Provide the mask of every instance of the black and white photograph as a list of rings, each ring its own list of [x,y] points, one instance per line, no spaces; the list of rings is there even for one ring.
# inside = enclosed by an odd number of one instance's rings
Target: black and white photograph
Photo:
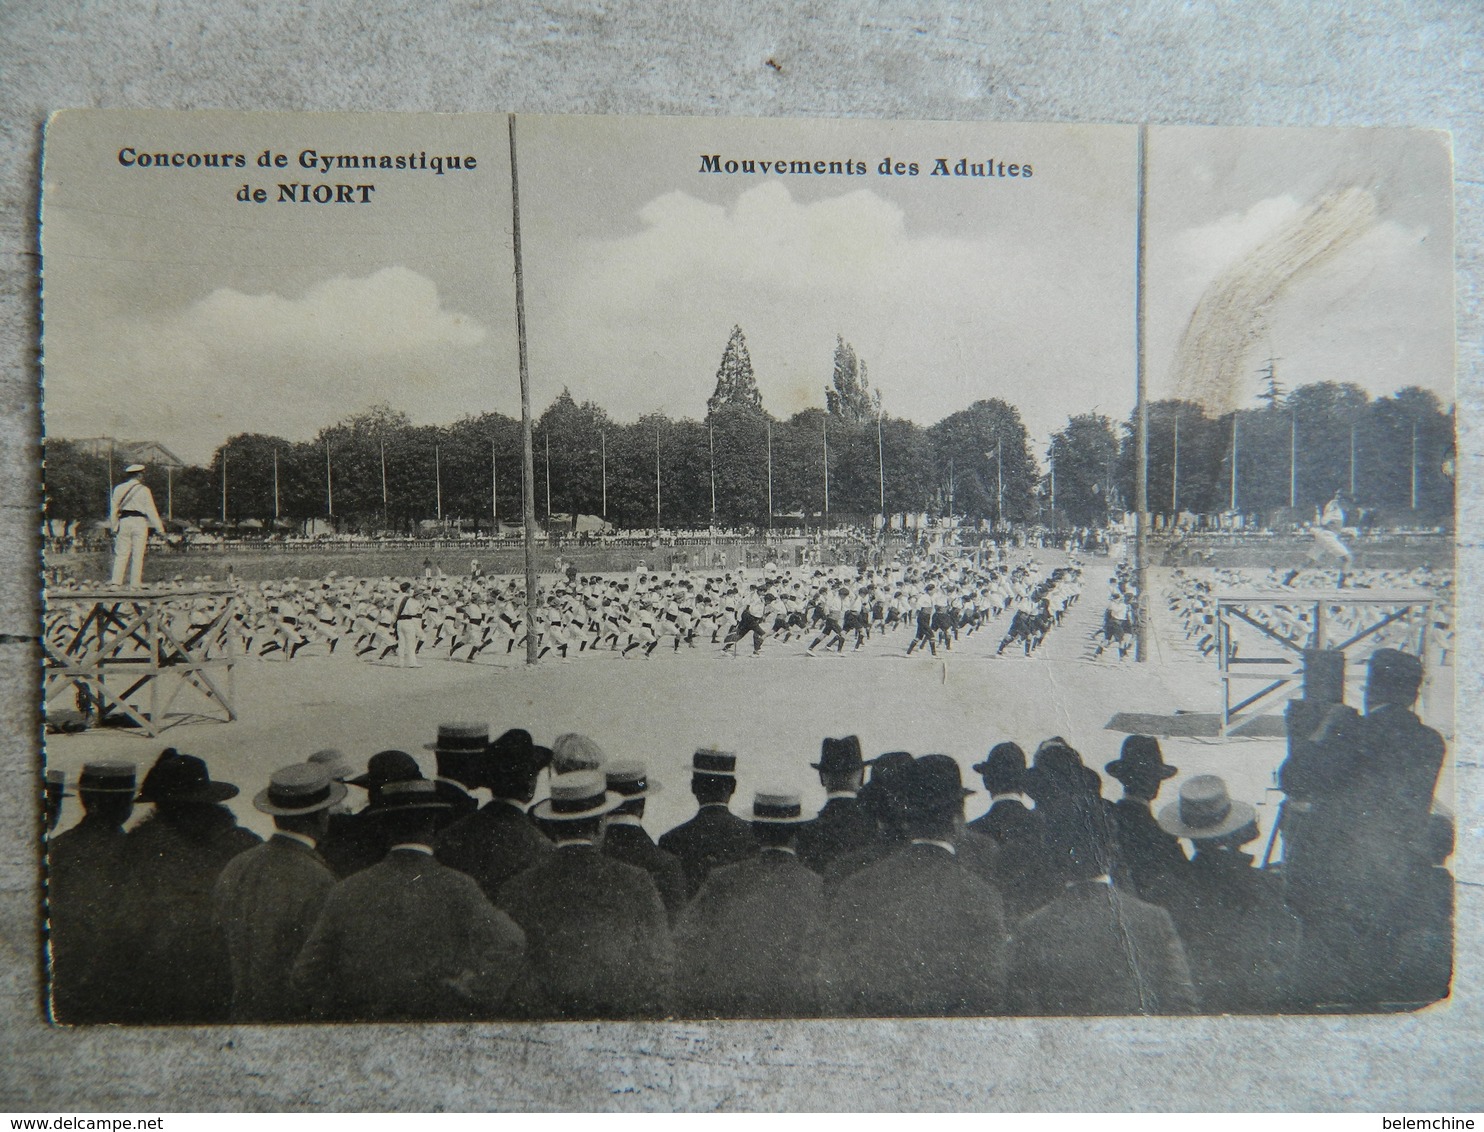
[[[1448,1009],[1454,949],[1455,380],[1452,169],[1448,135],[1436,131],[493,114],[280,114],[93,110],[58,113],[47,126],[41,202],[44,445],[42,690],[47,1005],[56,1025],[1355,1014]]]

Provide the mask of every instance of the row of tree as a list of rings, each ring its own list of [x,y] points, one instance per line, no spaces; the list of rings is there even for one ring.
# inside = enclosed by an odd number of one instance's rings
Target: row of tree
[[[764,527],[783,515],[808,523],[923,512],[997,521],[1102,525],[1134,503],[1135,419],[1119,423],[1097,414],[1072,416],[1043,453],[1034,450],[1017,408],[999,399],[980,400],[930,426],[886,414],[853,347],[838,340],[825,406],[778,419],[764,410],[741,328],[733,328],[703,421],[653,414],[620,424],[593,402],[577,403],[565,389],[534,423],[534,490],[538,522],[563,513],[600,515],[618,527]],[[1270,397],[1261,408],[1212,419],[1196,404],[1162,400],[1149,408],[1149,510],[1217,513],[1231,509],[1233,453],[1236,459],[1236,509],[1253,514],[1294,506],[1311,511],[1341,490],[1363,508],[1409,511],[1435,519],[1452,516],[1453,419],[1432,394],[1414,388],[1374,401],[1356,386],[1319,383]],[[183,519],[293,523],[330,516],[343,529],[413,531],[429,519],[482,528],[521,521],[522,445],[520,421],[491,412],[445,426],[420,426],[385,404],[341,420],[305,443],[253,433],[230,437],[205,465],[149,473],[160,507]],[[46,444],[46,517],[80,521],[103,515],[117,467],[77,445],[51,437]]]

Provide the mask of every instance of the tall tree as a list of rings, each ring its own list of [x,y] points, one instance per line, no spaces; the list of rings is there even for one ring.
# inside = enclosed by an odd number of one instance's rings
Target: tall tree
[[[837,344],[834,355],[831,385],[826,387],[826,406],[831,417],[850,423],[862,423],[875,417],[881,408],[880,392],[870,389],[864,360],[858,358],[853,346],[837,335]]]
[[[760,410],[762,406],[761,395],[757,385],[744,334],[739,324],[734,326],[725,347],[717,373],[715,389],[707,403],[709,419],[724,407],[737,407]]]
[[[1090,413],[1072,416],[1064,428],[1052,435],[1050,449],[1050,462],[1056,478],[1056,519],[1077,526],[1100,527],[1106,523],[1113,508],[1118,468],[1118,443],[1111,420],[1103,415]]]

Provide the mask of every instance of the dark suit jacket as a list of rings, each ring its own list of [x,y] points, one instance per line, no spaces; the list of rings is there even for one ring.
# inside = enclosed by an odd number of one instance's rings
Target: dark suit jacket
[[[437,841],[436,854],[441,862],[474,878],[489,899],[495,901],[500,888],[505,882],[538,862],[553,851],[554,847],[520,808],[500,800],[494,800],[441,831]]]
[[[1281,882],[1277,875],[1253,868],[1249,854],[1229,852],[1204,852],[1192,859],[1180,897],[1168,907],[1183,943],[1202,1012],[1211,1013],[1277,1013],[1302,1007],[1306,998],[1298,984],[1302,930],[1298,919],[1285,907]]]
[[[818,982],[825,913],[823,881],[792,854],[766,849],[750,859],[714,870],[683,914],[676,932],[676,1012],[689,1017],[809,1017],[819,1010]]]
[[[318,851],[336,877],[342,879],[378,862],[386,851],[385,839],[377,819],[368,809],[352,814],[335,814],[331,816],[329,831],[318,847]]]
[[[479,807],[477,799],[458,783],[450,779],[438,777],[433,780],[438,799],[450,805],[451,809],[439,821],[440,828],[450,825],[475,812]]]
[[[985,815],[967,824],[965,829],[968,834],[988,839],[1000,848],[992,877],[1004,902],[1006,913],[1012,923],[1053,899],[1060,892],[1060,883],[1053,877],[1044,842],[1044,822],[1041,814],[1014,800],[1002,800],[994,803]]]
[[[1292,904],[1306,916],[1335,915],[1382,930],[1405,902],[1409,876],[1418,863],[1429,811],[1445,752],[1442,737],[1405,708],[1385,705],[1363,717],[1347,707],[1333,708],[1315,742],[1297,744],[1298,752],[1280,768],[1280,781],[1291,803],[1285,810],[1285,863]]]
[[[676,857],[658,848],[642,826],[622,824],[609,824],[604,831],[601,853],[616,860],[645,870],[651,876],[666,908],[669,919],[672,924],[686,904],[688,893],[684,869]]]
[[[1188,862],[1177,838],[1165,832],[1154,818],[1149,803],[1126,797],[1109,806],[1118,849],[1116,858],[1126,882],[1131,883],[1135,894],[1143,901],[1165,905],[1175,900],[1188,871]]]
[[[315,850],[291,838],[275,835],[269,841],[237,856],[225,867],[214,889],[215,918],[226,943],[232,978],[232,1018],[236,1021],[290,1021],[308,1017],[307,1003],[292,988],[290,979],[296,959],[317,920],[325,899],[336,883],[334,875]]]
[[[856,798],[837,797],[828,799],[816,818],[800,827],[798,833],[798,858],[809,868],[822,875],[830,862],[839,855],[867,846],[877,839],[875,818],[866,813]]]
[[[500,890],[498,902],[523,929],[528,940],[527,965],[512,1000],[513,1010],[521,1016],[576,1019],[658,1017],[668,1010],[673,973],[673,952],[666,911],[648,872],[598,854],[591,846],[568,844],[508,882]]]
[[[957,856],[935,845],[910,844],[888,858],[841,881],[831,896],[827,920],[824,968],[824,996],[830,1012],[864,1016],[941,1016],[998,1014],[1004,1009],[1006,924],[1002,904],[996,889],[966,869]]]
[[[525,948],[524,935],[505,913],[493,907],[471,878],[416,850],[396,849],[380,862],[336,884],[293,968],[292,984],[316,1017],[334,1020],[466,1020],[498,1016],[509,986],[518,973]]]
[[[1109,884],[1089,881],[1071,884],[1059,898],[1023,919],[1011,941],[1009,983],[1013,1012],[1030,1015],[1111,1015],[1188,1013],[1196,1010],[1196,997],[1183,947],[1169,913]]]
[[[53,1019],[67,1024],[107,1020],[118,1007],[111,999],[117,980],[128,967],[128,956],[118,952],[111,927],[120,891],[119,866],[126,838],[122,827],[85,816],[79,824],[47,841],[48,883],[48,923]]]
[[[702,806],[693,818],[661,836],[658,844],[661,849],[679,858],[686,874],[689,896],[694,896],[710,871],[717,867],[737,862],[756,853],[757,846],[749,823],[731,813],[724,805]]]
[[[225,945],[214,921],[212,897],[216,881],[230,859],[262,842],[258,836],[236,825],[231,812],[220,806],[200,806],[178,815],[155,814],[127,833],[120,866],[121,894],[114,930],[120,953],[129,956],[128,969],[120,989],[121,1021],[169,1023],[223,1021],[229,1016],[231,981]]]

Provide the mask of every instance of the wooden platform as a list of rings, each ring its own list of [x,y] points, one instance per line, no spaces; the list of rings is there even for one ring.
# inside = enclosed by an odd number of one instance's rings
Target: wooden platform
[[[76,694],[78,710],[87,726],[104,726],[111,716],[122,716],[143,734],[152,738],[174,723],[201,718],[235,719],[232,669],[237,660],[236,591],[228,585],[195,585],[181,588],[105,587],[48,590],[44,595],[44,704],[50,713],[53,702],[69,689]],[[177,710],[177,702],[184,691],[196,710]]]

